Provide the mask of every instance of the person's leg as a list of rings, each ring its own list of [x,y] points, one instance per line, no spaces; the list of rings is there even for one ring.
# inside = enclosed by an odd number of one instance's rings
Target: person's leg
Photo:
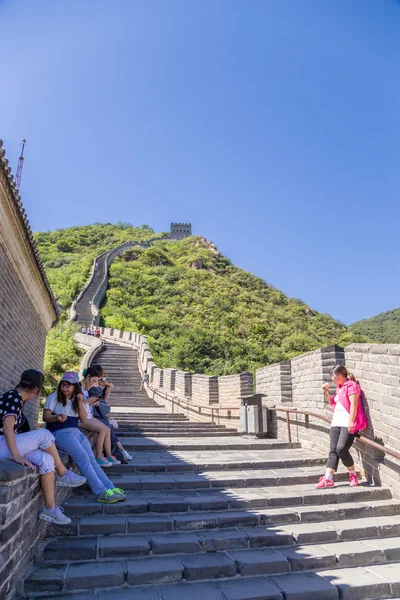
[[[108,489],[114,489],[114,485],[111,480],[107,478],[103,470],[97,463],[94,456],[89,442],[85,435],[81,432],[79,432],[80,435],[79,439],[82,447],[87,455],[90,462],[91,466],[97,477],[101,482],[104,487]]]
[[[44,502],[47,509],[53,509],[57,505],[55,504],[54,477],[55,465],[53,457],[45,451],[39,449],[35,449],[23,455],[32,463],[39,467],[38,468],[40,476],[40,482],[44,498]]]
[[[355,434],[350,434],[347,428],[341,426],[340,436],[337,445],[337,451],[338,455],[346,468],[347,468],[349,472],[355,472],[354,462],[349,450],[353,444],[355,438]]]
[[[338,467],[339,460],[339,456],[337,451],[337,447],[340,436],[340,432],[341,428],[339,427],[331,427],[330,432],[330,450],[327,462],[326,476],[331,475],[332,477]]]
[[[339,439],[340,433],[340,427],[330,427],[330,450],[326,466],[326,471],[324,476],[320,478],[319,482],[316,486],[317,489],[324,489],[330,487],[334,487],[333,475],[337,469],[339,458],[337,451],[337,444]]]
[[[103,447],[106,439],[107,429],[98,419],[92,418],[87,420],[83,423],[79,424],[80,428],[93,432],[97,433],[96,446],[96,458],[101,458],[103,453]],[[111,448],[108,447],[108,450],[111,451]]]
[[[87,440],[83,433],[77,428],[68,428],[60,430],[55,433],[57,447],[67,453],[76,464],[84,477],[86,477],[88,484],[94,494],[99,494],[109,487],[99,478],[99,471],[102,475],[102,470],[96,465],[97,469],[94,469],[87,446],[83,442],[84,439],[89,447],[90,453],[94,461],[93,453]]]

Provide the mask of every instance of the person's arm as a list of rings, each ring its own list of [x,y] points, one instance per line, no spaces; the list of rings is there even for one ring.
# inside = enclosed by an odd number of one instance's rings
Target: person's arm
[[[50,409],[46,409],[46,407],[43,411],[43,421],[47,423],[62,422],[63,422],[67,419],[66,415],[58,415],[52,414],[52,410]]]
[[[357,413],[358,403],[358,394],[352,394],[349,396],[350,404],[350,416],[348,428],[349,433],[353,433],[354,426]]]
[[[330,385],[331,384],[327,383],[323,385],[323,390],[325,397],[330,405],[334,405],[334,403],[333,399],[330,394],[329,389],[330,391]]]
[[[84,423],[87,419],[87,415],[86,411],[84,407],[84,399],[82,394],[78,394],[77,396],[78,404],[78,414],[79,420]]]
[[[17,418],[13,415],[9,415],[5,417],[3,425],[3,433],[6,440],[7,445],[13,460],[17,463],[34,469],[34,465],[28,460],[20,455],[17,447],[15,435],[14,430],[14,425]]]

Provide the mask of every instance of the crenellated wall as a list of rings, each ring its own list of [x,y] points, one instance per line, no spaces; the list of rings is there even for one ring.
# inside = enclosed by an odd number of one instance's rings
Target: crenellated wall
[[[400,452],[400,419],[398,415],[400,406],[400,345],[354,344],[344,349],[332,346],[308,353],[287,361],[258,370],[256,376],[256,391],[267,395],[263,402],[267,406],[281,406],[309,411],[330,418],[332,417],[332,408],[325,402],[322,385],[328,381],[331,385],[331,395],[335,392],[331,379],[331,371],[336,364],[344,364],[358,379],[363,392],[362,400],[364,409],[369,421],[369,426],[363,434],[394,451]],[[400,493],[400,462],[367,446],[360,441],[356,441],[353,452],[356,463],[363,469],[367,478],[371,481],[388,484],[396,493]],[[291,424],[292,440],[300,442],[303,447],[313,449],[327,454],[329,450],[329,425],[315,418],[301,415],[291,415]],[[269,434],[284,440],[288,440],[288,433],[285,414],[271,411],[269,415]]]

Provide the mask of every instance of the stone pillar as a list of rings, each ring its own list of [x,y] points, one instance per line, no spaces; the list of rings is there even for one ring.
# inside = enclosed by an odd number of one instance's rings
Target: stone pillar
[[[192,373],[178,370],[175,375],[175,392],[178,397],[183,398],[187,398],[192,396]]]
[[[197,403],[206,405],[218,403],[218,376],[210,376],[197,374],[193,374],[192,379],[192,400]]]

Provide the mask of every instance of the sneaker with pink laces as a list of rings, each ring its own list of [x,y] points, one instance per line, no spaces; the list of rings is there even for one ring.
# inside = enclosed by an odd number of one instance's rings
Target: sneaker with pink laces
[[[317,488],[315,489],[320,489],[331,488],[335,487],[335,483],[334,483],[333,479],[328,479],[324,476],[319,479],[319,483],[315,486]]]
[[[358,475],[355,473],[350,473],[350,487],[354,487],[359,485]]]

